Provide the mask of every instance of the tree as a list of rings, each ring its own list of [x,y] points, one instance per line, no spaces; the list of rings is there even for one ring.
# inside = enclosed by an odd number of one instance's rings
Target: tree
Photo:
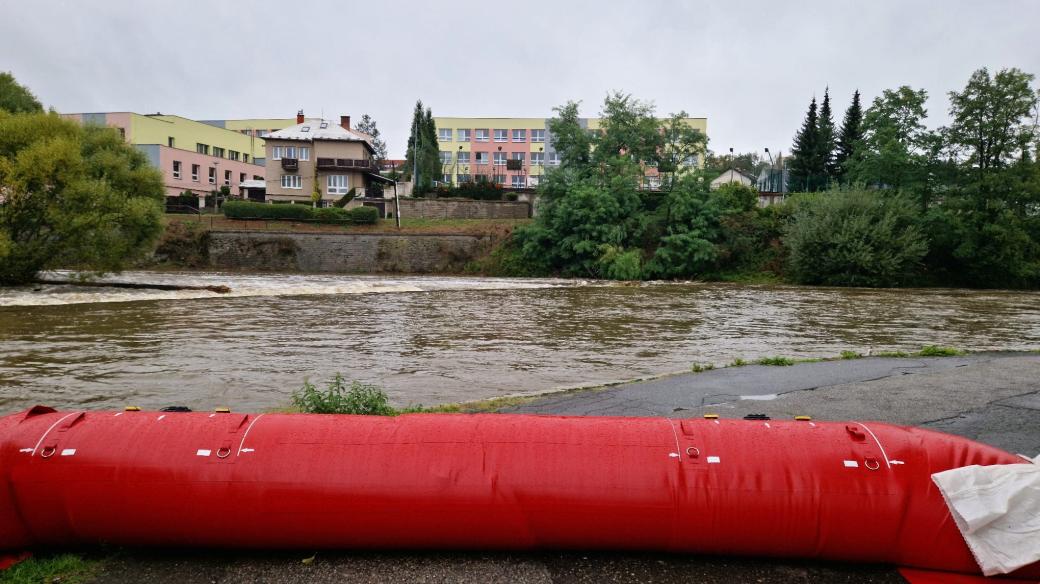
[[[73,267],[97,273],[117,271],[152,249],[160,233],[164,190],[161,174],[150,165],[145,155],[125,143],[114,129],[95,126],[83,127],[56,114],[26,114],[12,115],[0,113],[0,284],[18,284],[31,281],[40,270],[61,267]]]
[[[856,146],[862,139],[862,110],[860,102],[860,93],[856,90],[853,96],[852,102],[845,113],[837,141],[834,162],[834,176],[840,181],[847,173],[846,165],[853,155]]]
[[[815,164],[823,169],[827,184],[836,176],[835,161],[836,138],[828,87],[825,91],[825,95],[820,110],[818,124],[819,143],[817,154],[818,160]]]
[[[381,165],[383,161],[388,160],[388,152],[386,144],[382,137],[375,121],[366,112],[362,117],[356,128],[360,132],[367,134],[372,138],[371,143],[374,153],[377,165]]]
[[[875,99],[864,115],[862,126],[863,139],[855,146],[854,156],[846,163],[849,182],[861,183],[880,188],[903,189],[914,192],[926,205],[927,195],[930,190],[929,177],[932,162],[940,149],[937,137],[926,129],[923,122],[928,115],[924,105],[927,99],[926,90],[914,90],[906,85],[894,90],[886,90]]]
[[[24,113],[43,112],[43,107],[29,89],[17,82],[12,74],[8,72],[0,72],[0,111],[6,111],[12,113]]]
[[[405,172],[414,182],[414,194],[422,193],[432,188],[433,180],[439,180],[442,173],[442,168],[439,157],[436,128],[433,122],[431,108],[423,108],[422,100],[418,100],[414,109],[406,157]],[[417,177],[411,175],[416,169],[418,173]]]
[[[710,151],[705,158],[705,170],[712,174],[720,174],[730,169],[734,169],[743,172],[748,175],[757,177],[765,168],[769,167],[769,161],[764,159],[756,152],[752,152],[720,155]]]
[[[789,175],[788,182],[790,191],[817,191],[823,183],[825,176],[825,171],[819,155],[820,149],[820,132],[815,96],[811,101],[809,108],[802,126],[795,137],[792,153],[792,160],[788,163]]]

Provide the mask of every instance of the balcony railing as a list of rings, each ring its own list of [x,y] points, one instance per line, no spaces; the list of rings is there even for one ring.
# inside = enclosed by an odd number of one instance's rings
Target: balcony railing
[[[377,172],[378,169],[374,161],[369,159],[353,159],[325,158],[319,157],[316,161],[318,170],[352,170]]]
[[[285,170],[290,170],[294,171],[299,169],[299,160],[295,158],[282,158],[281,161],[282,168]]]

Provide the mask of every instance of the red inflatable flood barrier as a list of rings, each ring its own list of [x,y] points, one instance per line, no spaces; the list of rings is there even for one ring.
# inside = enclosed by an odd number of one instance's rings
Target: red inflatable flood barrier
[[[60,412],[40,406],[0,420],[0,549],[101,542],[130,545],[272,548],[444,548],[497,549],[569,548],[650,550],[811,558],[885,563],[976,574],[979,570],[929,475],[960,466],[1018,463],[1018,456],[958,437],[880,423],[798,421],[419,414],[390,417],[321,415],[153,412]],[[1015,575],[1040,575],[1040,563]]]

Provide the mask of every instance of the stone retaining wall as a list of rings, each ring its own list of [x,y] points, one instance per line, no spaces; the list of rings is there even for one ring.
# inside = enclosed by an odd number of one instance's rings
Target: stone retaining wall
[[[466,264],[488,253],[493,245],[489,236],[459,235],[311,233],[215,231],[210,233],[208,253],[210,265],[215,268],[226,269],[343,273],[452,273],[462,271]]]
[[[430,199],[400,198],[400,210],[402,218],[457,219],[523,219],[531,216],[531,208],[530,203],[521,201],[487,201],[449,198]]]

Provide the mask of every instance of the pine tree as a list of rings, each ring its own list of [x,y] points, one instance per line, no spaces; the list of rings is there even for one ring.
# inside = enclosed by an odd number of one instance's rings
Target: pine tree
[[[793,158],[788,167],[789,171],[788,187],[791,192],[812,191],[818,190],[818,184],[823,171],[819,164],[819,127],[816,100],[813,96],[805,119],[801,128],[795,136],[792,152]]]
[[[824,173],[823,182],[828,183],[835,177],[835,131],[829,96],[829,86],[825,91],[825,96],[820,109],[818,121],[818,129],[819,141],[816,166],[823,169]]]
[[[388,153],[386,143],[382,140],[380,132],[375,121],[368,114],[364,114],[356,127],[357,131],[367,134],[372,137],[372,145],[376,162],[379,165],[388,158]]]
[[[845,165],[852,157],[858,142],[862,139],[862,124],[863,112],[860,101],[860,93],[856,90],[851,104],[845,113],[842,126],[838,137],[834,162],[835,176],[839,181],[845,176],[846,170]]]
[[[421,139],[424,119],[424,110],[421,100],[417,100],[411,124],[410,133],[407,144],[405,171],[406,174],[413,182],[422,176],[422,170],[416,167],[416,151],[417,145],[421,143]],[[413,176],[417,171],[420,176]]]
[[[440,159],[437,130],[432,113],[432,109],[428,107],[425,112],[423,119],[423,136],[422,140],[423,148],[423,155],[420,159],[424,166],[425,180],[429,185],[434,181],[441,181],[444,173],[444,169]]]

